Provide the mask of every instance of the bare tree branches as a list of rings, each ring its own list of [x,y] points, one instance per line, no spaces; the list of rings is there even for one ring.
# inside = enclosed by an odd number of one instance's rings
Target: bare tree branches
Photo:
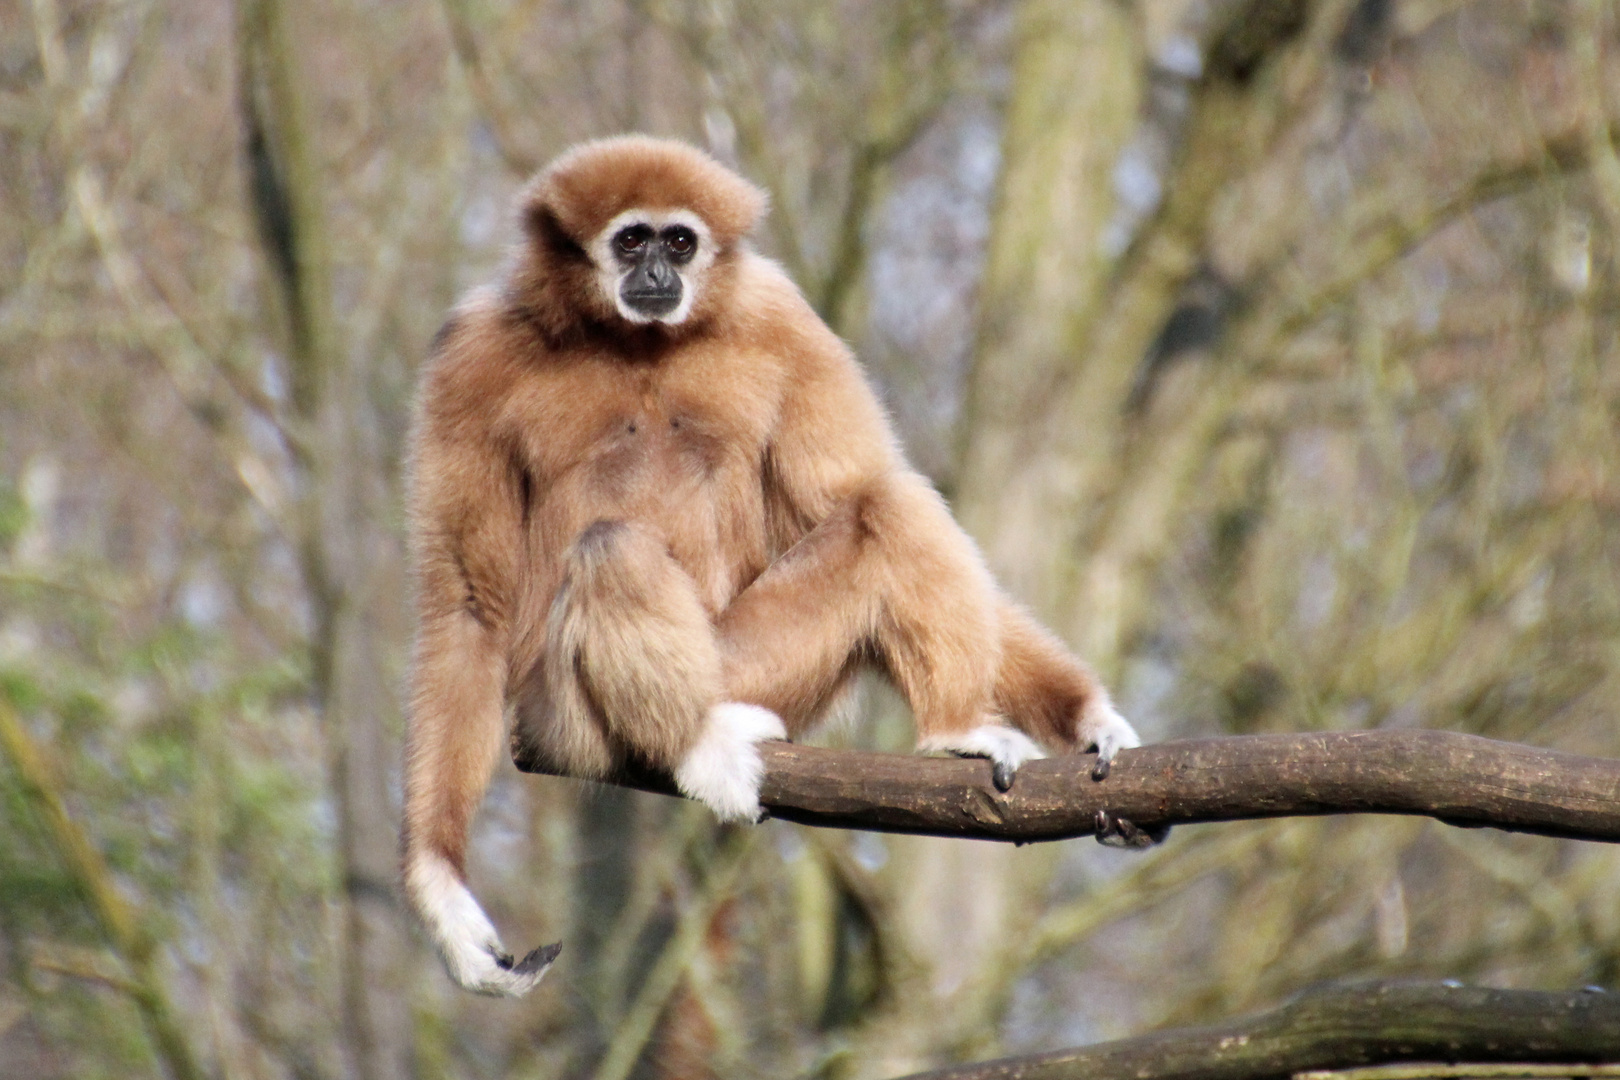
[[[1471,988],[1450,985],[1385,983],[1353,988],[1333,988],[1308,992],[1276,1010],[1214,1026],[1176,1030],[1054,1053],[989,1062],[915,1075],[911,1080],[1099,1080],[1250,1080],[1290,1076],[1305,1070],[1402,1062],[1471,1062],[1601,1063],[1620,1057],[1620,997],[1598,992],[1551,993]]]
[[[763,748],[767,771],[761,795],[772,816],[809,825],[1025,842],[1093,835],[1104,812],[1147,828],[1202,822],[1345,813],[1423,814],[1452,824],[1612,842],[1620,840],[1620,761],[1575,755],[1442,731],[1366,731],[1264,735],[1170,742],[1121,753],[1106,780],[1092,780],[1093,755],[1071,755],[1027,763],[1009,792],[997,792],[985,761],[878,754],[774,744]],[[645,790],[673,793],[673,786],[662,778],[637,773],[619,782]],[[547,772],[540,763],[519,759],[519,769]]]

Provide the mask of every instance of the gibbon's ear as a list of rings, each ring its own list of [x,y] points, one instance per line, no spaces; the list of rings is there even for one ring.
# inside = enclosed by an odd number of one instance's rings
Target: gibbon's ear
[[[562,236],[581,249],[618,215],[635,208],[659,211],[691,210],[704,221],[721,250],[732,248],[752,230],[767,209],[767,194],[700,150],[680,142],[637,135],[627,135],[587,142],[564,153],[532,179],[521,199],[524,223],[532,238],[554,248]]]

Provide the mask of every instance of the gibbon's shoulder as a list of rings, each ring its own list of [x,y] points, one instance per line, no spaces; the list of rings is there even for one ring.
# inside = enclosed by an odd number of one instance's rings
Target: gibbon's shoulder
[[[453,308],[434,338],[420,377],[418,404],[424,422],[488,421],[492,405],[501,400],[517,379],[520,357],[533,347],[495,289],[484,287],[472,291]]]
[[[858,367],[853,354],[812,308],[807,299],[778,263],[750,251],[740,259],[726,331],[747,347],[767,353],[778,359],[788,372],[810,377],[828,371]]]

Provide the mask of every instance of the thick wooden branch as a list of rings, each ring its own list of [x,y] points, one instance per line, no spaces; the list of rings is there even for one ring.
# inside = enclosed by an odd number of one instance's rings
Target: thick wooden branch
[[[1384,984],[1311,991],[1275,1010],[1213,1026],[1175,1030],[1069,1050],[962,1066],[913,1076],[910,1080],[1280,1080],[1307,1070],[1407,1062],[1449,1063],[1598,1063],[1620,1061],[1620,994],[1582,991],[1559,993],[1499,990],[1439,984]]]
[[[772,816],[809,825],[1025,842],[1092,835],[1101,810],[1149,829],[1180,824],[1289,816],[1361,813],[1425,815],[1456,825],[1614,842],[1620,841],[1620,760],[1563,753],[1452,732],[1407,730],[1259,735],[1162,743],[1120,753],[1107,779],[1092,780],[1093,755],[1073,755],[1030,762],[1022,767],[1010,792],[995,789],[987,761],[829,750],[773,742],[762,747],[767,770],[761,797]],[[673,795],[673,786],[666,777],[638,773],[617,779],[627,786]],[[551,771],[518,753],[518,768],[535,772]]]

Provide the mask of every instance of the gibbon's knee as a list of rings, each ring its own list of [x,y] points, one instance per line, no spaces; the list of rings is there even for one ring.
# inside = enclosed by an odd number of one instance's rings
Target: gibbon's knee
[[[672,558],[662,537],[644,526],[630,522],[598,521],[584,530],[570,552],[549,613],[543,668],[553,733],[541,737],[546,748],[585,753],[590,775],[601,775],[629,758],[671,769],[689,751],[708,712],[720,696],[720,662],[715,637],[693,581]],[[576,759],[558,763],[577,767]]]
[[[840,506],[760,575],[719,617],[718,628],[724,658],[725,694],[729,699],[757,704],[779,715],[795,738],[814,726],[852,677],[862,653],[869,653],[883,599],[867,585],[861,568],[872,539],[861,523],[860,506],[853,499]]]
[[[621,520],[600,519],[588,526],[579,536],[570,555],[571,567],[585,566],[613,556],[620,545],[618,541],[627,540],[633,542],[641,537],[631,537],[632,527]],[[640,534],[641,530],[637,529],[635,533]]]

